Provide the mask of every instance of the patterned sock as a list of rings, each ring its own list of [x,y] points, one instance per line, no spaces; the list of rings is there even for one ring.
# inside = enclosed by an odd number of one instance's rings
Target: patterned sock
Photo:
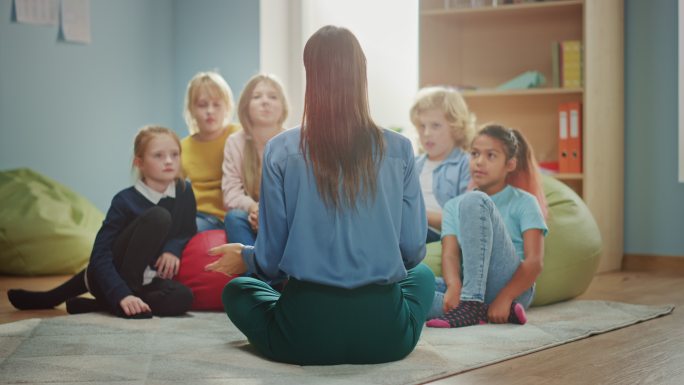
[[[475,301],[461,301],[457,307],[450,310],[442,316],[428,321],[425,326],[440,328],[451,328],[462,327],[487,323],[487,305],[481,302]]]
[[[524,308],[521,304],[514,301],[513,303],[512,301],[508,322],[511,323],[523,325],[527,322],[527,318],[526,313]]]
[[[93,312],[105,311],[106,309],[100,305],[100,304],[97,300],[90,298],[78,297],[74,297],[66,300],[66,309],[69,314],[77,314]]]

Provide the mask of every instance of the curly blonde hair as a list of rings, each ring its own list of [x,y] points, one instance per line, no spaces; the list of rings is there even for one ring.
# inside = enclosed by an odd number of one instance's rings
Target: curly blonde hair
[[[416,129],[420,132],[420,126],[419,115],[424,112],[431,109],[438,109],[443,111],[446,120],[449,124],[456,147],[466,150],[475,135],[476,130],[475,125],[475,115],[471,113],[463,97],[459,91],[451,87],[437,86],[423,88],[417,92],[416,98],[410,112],[410,118]]]

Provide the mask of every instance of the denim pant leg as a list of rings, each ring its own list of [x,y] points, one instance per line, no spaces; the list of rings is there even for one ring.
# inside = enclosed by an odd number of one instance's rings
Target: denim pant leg
[[[426,243],[438,242],[441,238],[441,234],[437,232],[430,228],[428,228],[427,232]]]
[[[514,274],[521,262],[516,253],[515,248],[505,226],[504,222],[490,197],[483,192],[468,192],[462,199],[459,209],[459,224],[461,235],[459,241],[461,249],[463,282],[461,294],[461,300],[471,300],[491,303],[510,280]]]
[[[248,220],[248,214],[246,211],[233,209],[226,214],[224,221],[225,225],[225,229],[229,243],[241,243],[244,245],[254,245],[256,238],[256,232],[253,231]]]
[[[201,212],[197,212],[196,218],[197,232],[201,232],[209,230],[224,229],[224,226],[218,218],[213,215]]]
[[[444,296],[447,287],[445,282],[442,277],[435,277],[435,291],[433,300],[432,305],[429,311],[426,319],[429,320],[440,316],[444,314],[443,309]]]

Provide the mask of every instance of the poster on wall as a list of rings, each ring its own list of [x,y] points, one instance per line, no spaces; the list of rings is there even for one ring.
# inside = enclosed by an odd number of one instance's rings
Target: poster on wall
[[[61,0],[61,21],[59,37],[65,41],[87,44],[91,42],[90,19],[90,0]]]
[[[58,23],[58,0],[14,0],[13,5],[13,18],[15,22],[22,23],[40,25],[51,25],[56,26]]]

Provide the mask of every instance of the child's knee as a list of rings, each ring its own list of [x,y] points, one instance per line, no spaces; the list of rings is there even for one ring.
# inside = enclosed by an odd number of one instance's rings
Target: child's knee
[[[158,206],[154,206],[141,214],[141,219],[147,224],[151,226],[160,227],[168,227],[171,225],[172,219],[171,215],[168,210],[162,207]]]
[[[489,196],[485,193],[480,191],[472,191],[463,195],[460,202],[459,213],[467,213],[465,216],[461,215],[464,218],[469,218],[472,214],[473,211],[479,211],[483,209],[492,212],[495,206],[493,202]]]
[[[234,209],[227,212],[224,219],[224,223],[234,223],[237,221],[246,221],[248,217],[248,213],[246,211]]]

